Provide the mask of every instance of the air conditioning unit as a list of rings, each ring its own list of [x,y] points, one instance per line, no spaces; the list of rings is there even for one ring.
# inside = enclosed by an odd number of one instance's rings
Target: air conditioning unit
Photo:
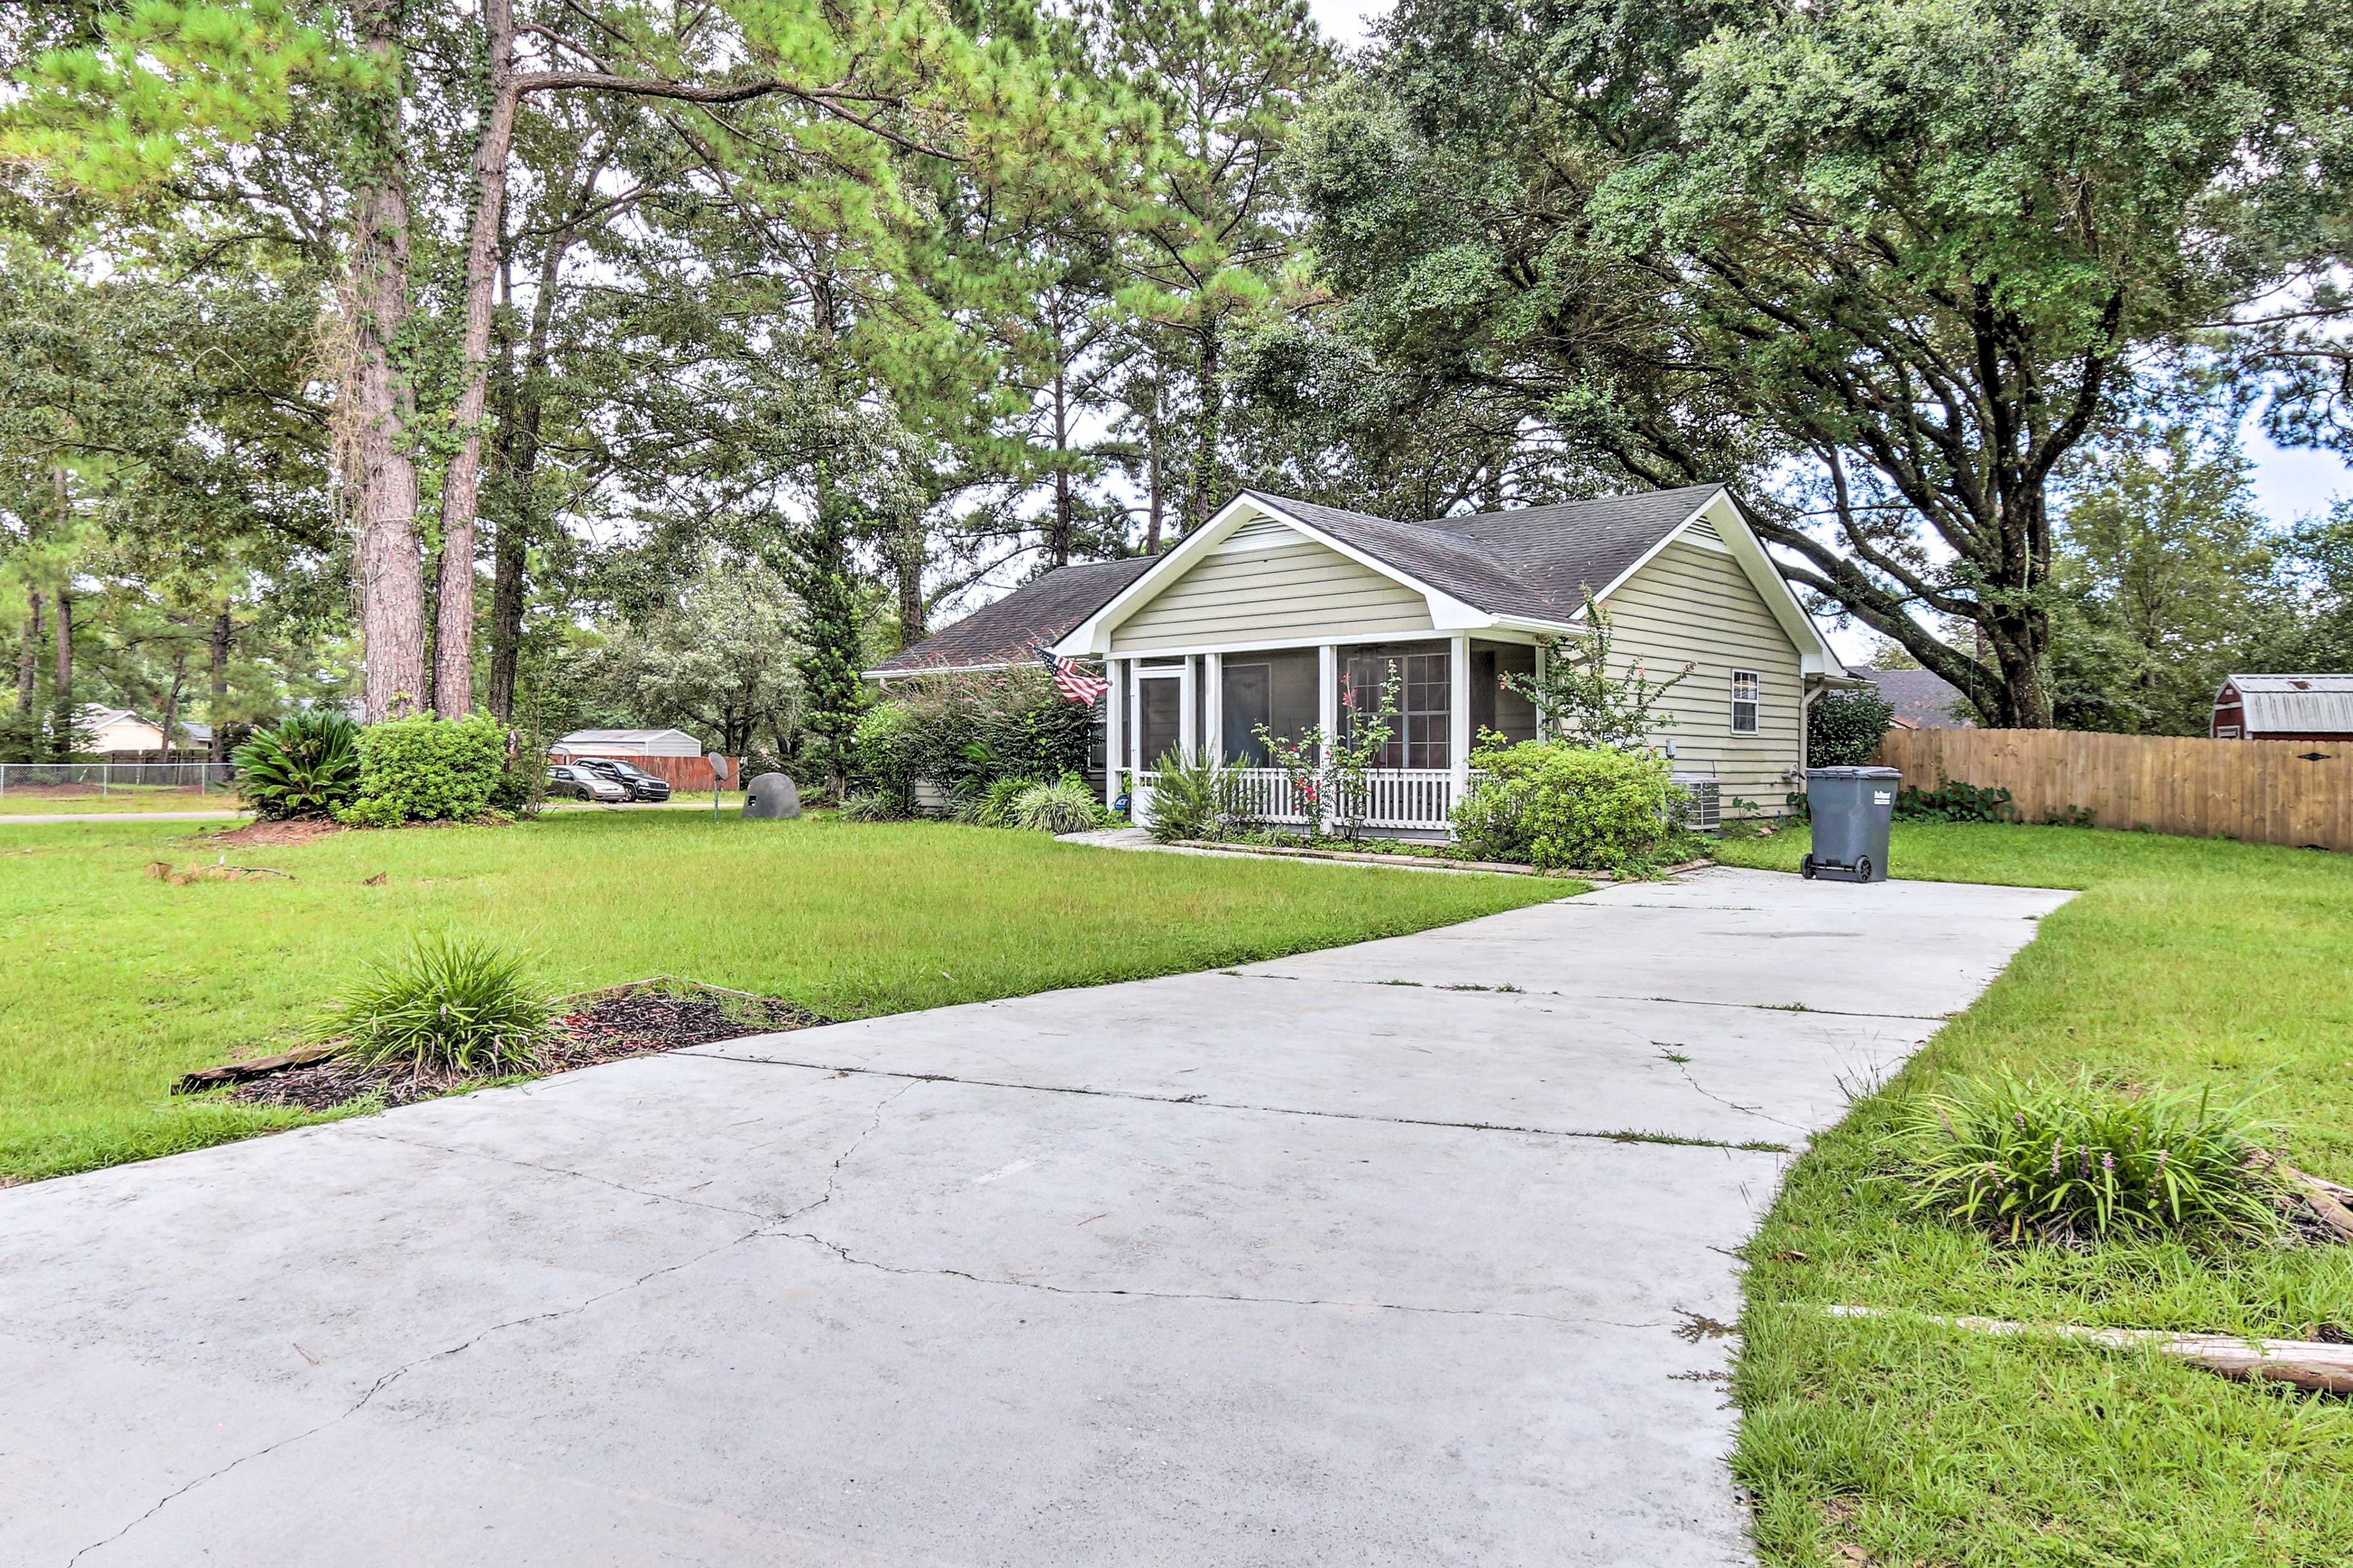
[[[1721,826],[1719,787],[1715,774],[1692,772],[1672,772],[1669,782],[1685,792],[1686,799],[1682,807],[1683,825],[1693,831],[1715,833]]]

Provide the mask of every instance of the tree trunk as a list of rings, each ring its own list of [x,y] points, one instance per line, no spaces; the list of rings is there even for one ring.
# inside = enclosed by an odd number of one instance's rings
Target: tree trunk
[[[73,682],[72,600],[65,586],[59,585],[55,595],[52,691],[52,705],[58,712],[71,712]]]
[[[1054,513],[1049,541],[1049,552],[1052,566],[1059,567],[1070,564],[1073,534],[1072,497],[1066,460],[1068,439],[1067,364],[1060,358],[1060,348],[1051,384],[1054,446],[1056,463],[1054,480]]]
[[[1155,376],[1146,416],[1147,521],[1145,554],[1156,556],[1161,551],[1165,526],[1166,506],[1166,465],[1164,446],[1166,427],[1162,416],[1162,387]]]
[[[210,632],[208,653],[209,669],[208,721],[212,734],[207,748],[208,762],[217,765],[226,760],[225,729],[227,700],[227,663],[232,643],[233,625],[229,612],[226,607],[214,617]]]
[[[927,608],[923,578],[928,553],[923,510],[911,507],[896,521],[891,543],[891,556],[898,604],[901,650],[913,646],[927,635]]]
[[[366,165],[354,182],[353,223],[353,385],[362,510],[354,560],[364,665],[364,713],[369,723],[412,710],[426,692],[422,552],[417,530],[417,479],[408,443],[414,390],[393,359],[407,319],[408,217],[401,94],[396,85],[379,90],[368,109]],[[364,47],[396,84],[401,67],[398,37],[400,0],[355,0],[354,17]]]
[[[42,636],[44,598],[37,587],[27,590],[28,607],[16,675],[20,721],[28,721],[34,712],[37,697],[37,675],[38,647]]]
[[[512,77],[513,28],[511,0],[481,0],[488,41],[489,100],[474,160],[475,197],[467,267],[461,362],[466,371],[453,420],[459,440],[445,473],[440,503],[442,549],[438,580],[434,664],[434,709],[441,719],[462,718],[472,707],[471,656],[474,629],[475,527],[495,287],[502,242],[506,167],[518,104]]]
[[[1205,323],[1198,353],[1198,392],[1200,403],[1198,441],[1184,530],[1187,535],[1206,523],[1217,509],[1222,439],[1222,386],[1220,377],[1221,351],[1215,321]]]
[[[519,673],[520,642],[528,593],[528,548],[533,478],[540,442],[552,319],[564,261],[579,238],[576,230],[568,227],[549,239],[541,260],[522,371],[517,384],[512,416],[502,424],[499,448],[509,506],[496,539],[491,634],[491,710],[503,722],[511,723]],[[583,190],[593,195],[593,180]]]
[[[185,647],[175,647],[173,658],[173,679],[167,690],[160,718],[160,747],[157,762],[170,763],[181,698],[185,683],[186,651]]]

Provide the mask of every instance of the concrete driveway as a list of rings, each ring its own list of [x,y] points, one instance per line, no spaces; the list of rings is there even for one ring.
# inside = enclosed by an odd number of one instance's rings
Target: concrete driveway
[[[1787,1156],[1740,1143],[1799,1144],[1978,992],[2065,894],[1945,884],[1841,886],[1717,870],[1525,910],[1441,931],[1249,967],[747,1039],[0,1194],[0,1561],[11,1564],[401,1564],[1728,1563],[1746,1560],[1743,1516],[1724,1466],[1734,1427],[1721,1379],[1739,1303],[1734,1259]],[[1616,1142],[1618,1132],[1713,1142]]]

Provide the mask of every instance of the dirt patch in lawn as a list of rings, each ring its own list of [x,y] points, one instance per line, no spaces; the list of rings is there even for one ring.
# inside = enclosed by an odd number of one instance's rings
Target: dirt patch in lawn
[[[247,847],[281,847],[304,845],[324,836],[352,831],[341,824],[327,820],[298,819],[279,821],[256,821],[222,833],[198,835],[204,844]]]
[[[368,1066],[333,1058],[283,1068],[236,1084],[223,1097],[233,1104],[326,1110],[361,1100],[375,1100],[389,1108],[508,1079],[550,1075],[639,1056],[762,1033],[801,1028],[830,1021],[784,999],[757,996],[681,981],[584,994],[559,1020],[560,1037],[543,1052],[536,1072],[474,1077],[420,1074],[402,1066]]]

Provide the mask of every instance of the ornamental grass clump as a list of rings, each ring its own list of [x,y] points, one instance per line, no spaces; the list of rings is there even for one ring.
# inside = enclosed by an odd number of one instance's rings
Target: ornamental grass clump
[[[2117,1094],[2084,1078],[2049,1086],[2005,1074],[1988,1081],[1956,1080],[1946,1091],[1915,1097],[1892,1139],[1909,1206],[1989,1232],[2005,1244],[2034,1240],[2069,1244],[2172,1237],[2203,1244],[2277,1244],[2293,1236],[2282,1206],[2288,1189],[2273,1130],[2253,1117],[2246,1100],[2216,1106],[2206,1093]]]
[[[554,1035],[553,993],[532,977],[523,956],[489,942],[448,935],[417,938],[400,962],[379,964],[314,1021],[311,1034],[321,1042],[341,1042],[345,1057],[364,1066],[404,1066],[424,1077],[459,1078],[531,1069]]]

